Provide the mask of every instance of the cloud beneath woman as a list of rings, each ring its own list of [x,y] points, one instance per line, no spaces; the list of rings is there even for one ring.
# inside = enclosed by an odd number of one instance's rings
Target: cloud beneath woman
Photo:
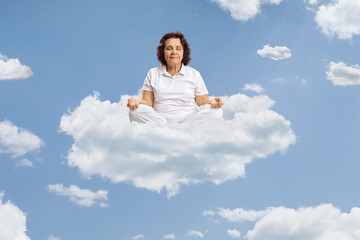
[[[98,92],[81,100],[81,104],[61,117],[60,130],[73,137],[74,141],[67,156],[68,166],[78,168],[85,177],[101,176],[116,183],[123,182],[131,182],[137,187],[159,192],[165,189],[168,197],[177,195],[181,184],[195,184],[207,181],[219,184],[229,180],[245,176],[245,165],[250,163],[256,158],[264,158],[276,152],[285,152],[296,140],[289,121],[279,114],[270,109],[274,105],[274,101],[265,95],[249,97],[241,93],[223,97],[224,105],[224,120],[210,120],[189,125],[177,125],[161,127],[146,124],[132,125],[129,121],[127,103],[128,95],[121,96],[120,102],[100,101]]]

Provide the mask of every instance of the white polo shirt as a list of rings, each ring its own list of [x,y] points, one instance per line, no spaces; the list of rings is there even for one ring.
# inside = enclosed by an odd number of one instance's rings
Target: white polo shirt
[[[150,69],[146,77],[142,90],[154,92],[154,110],[165,117],[170,122],[182,122],[191,114],[197,111],[197,105],[195,101],[195,95],[199,96],[208,94],[206,86],[199,72],[191,67],[182,64],[180,71],[172,77],[166,70],[166,66],[163,65]]]

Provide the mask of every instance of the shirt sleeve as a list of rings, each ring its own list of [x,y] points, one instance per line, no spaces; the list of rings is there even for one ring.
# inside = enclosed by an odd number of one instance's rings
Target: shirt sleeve
[[[143,85],[142,90],[149,91],[153,91],[153,89],[151,85],[151,70],[148,72]]]
[[[199,96],[208,94],[208,91],[204,82],[204,81],[199,72],[197,72],[196,77],[196,84],[195,95]]]

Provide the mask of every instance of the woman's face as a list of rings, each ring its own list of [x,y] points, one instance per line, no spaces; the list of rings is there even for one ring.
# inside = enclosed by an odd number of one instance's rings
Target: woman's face
[[[164,56],[168,66],[181,65],[181,64],[183,57],[183,48],[179,38],[171,38],[166,40],[165,45],[164,52]]]

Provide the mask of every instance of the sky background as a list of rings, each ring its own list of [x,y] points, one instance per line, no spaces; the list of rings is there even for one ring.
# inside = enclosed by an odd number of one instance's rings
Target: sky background
[[[359,98],[360,72],[360,5],[357,0],[276,0],[258,1],[190,0],[105,0],[47,1],[1,0],[0,7],[0,191],[0,235],[5,239],[63,240],[132,239],[256,239],[302,239],[304,231],[312,239],[319,239],[335,232],[340,235],[335,239],[360,239],[359,180],[360,102]],[[238,173],[232,180],[225,171],[223,184],[215,184],[211,175],[203,181],[196,172],[188,184],[181,184],[177,194],[169,198],[166,189],[156,192],[153,181],[145,187],[135,183],[135,178],[115,182],[110,174],[97,175],[94,152],[108,156],[99,169],[112,169],[119,174],[122,170],[115,162],[130,158],[129,168],[142,169],[136,177],[159,181],[151,172],[135,159],[144,150],[151,157],[154,153],[146,143],[154,140],[166,142],[163,136],[152,136],[147,128],[135,158],[128,157],[136,147],[119,147],[137,143],[137,139],[128,137],[134,131],[124,121],[127,113],[124,104],[128,95],[136,95],[141,87],[148,70],[159,65],[156,56],[156,48],[164,33],[182,31],[190,45],[192,59],[189,65],[200,72],[211,95],[225,97],[225,106],[241,106],[243,117],[249,120],[255,129],[247,137],[255,137],[260,143],[252,150],[263,153],[263,157],[229,147],[240,143],[226,143],[227,135],[221,135],[223,151],[241,159],[250,158],[243,173]],[[79,164],[81,157],[68,155],[74,145],[90,156],[83,165],[70,165],[71,160]],[[215,156],[215,169],[222,169],[222,150],[210,149],[209,154]],[[93,112],[109,120],[104,126],[110,131],[103,131],[102,119],[94,121],[86,119]],[[253,112],[275,124],[264,125],[251,119]],[[306,219],[325,220],[318,228],[306,225]],[[61,120],[65,113],[77,121],[78,125]],[[269,132],[281,138],[261,140]],[[210,135],[202,133],[206,143],[213,144]],[[129,130],[117,134],[118,123]],[[87,163],[95,167],[85,177]],[[291,225],[281,224],[273,219],[286,219]],[[171,149],[178,144],[174,141],[163,146]],[[195,169],[190,160],[184,172]],[[163,156],[170,157],[171,151],[164,150]],[[121,145],[110,146],[113,138]],[[231,103],[230,96],[242,97]],[[80,132],[86,135],[74,141]],[[186,153],[177,160],[188,159]],[[336,224],[326,224],[326,219]],[[101,96],[94,97],[94,90]],[[79,108],[79,115],[72,114]],[[83,103],[87,97],[91,103]],[[207,166],[203,160],[199,166]]]

